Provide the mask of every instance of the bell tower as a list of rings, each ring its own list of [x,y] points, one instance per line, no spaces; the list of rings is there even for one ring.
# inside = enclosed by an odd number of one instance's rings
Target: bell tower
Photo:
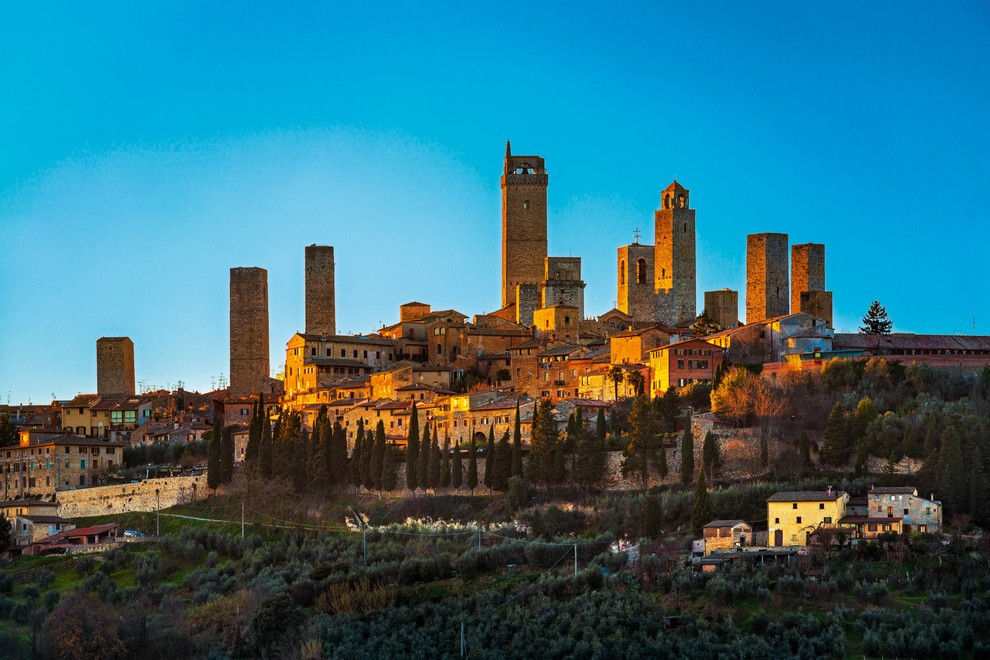
[[[655,213],[654,273],[656,300],[656,320],[661,324],[673,326],[686,321],[694,321],[697,315],[696,292],[696,250],[695,211],[689,205],[689,191],[675,180],[661,194],[661,206]]]
[[[501,178],[502,202],[502,307],[514,304],[516,300],[516,290],[519,285],[540,285],[544,278],[544,267],[547,256],[547,198],[548,176],[545,169],[544,159],[538,156],[512,156],[510,144],[507,140],[503,174]]]

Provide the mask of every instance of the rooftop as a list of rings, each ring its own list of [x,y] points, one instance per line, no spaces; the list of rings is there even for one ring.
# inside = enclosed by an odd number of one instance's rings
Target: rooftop
[[[835,490],[831,491],[788,491],[778,492],[769,497],[766,502],[796,502],[807,501],[811,502],[830,501],[834,501],[841,498],[845,495],[844,491]]]

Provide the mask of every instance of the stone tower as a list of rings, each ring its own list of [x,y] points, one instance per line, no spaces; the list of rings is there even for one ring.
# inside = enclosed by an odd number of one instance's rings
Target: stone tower
[[[675,181],[661,193],[661,207],[655,213],[654,271],[656,299],[656,320],[661,324],[673,326],[686,321],[694,321],[697,315],[696,294],[696,255],[695,210],[689,207],[689,191]]]
[[[584,318],[584,291],[586,284],[581,279],[581,259],[577,257],[547,257],[545,261],[544,278],[542,285],[542,307],[561,306],[571,306],[578,309],[578,320]]]
[[[256,267],[230,268],[230,396],[243,396],[267,392],[270,367],[268,295],[267,270]]]
[[[305,326],[307,334],[336,335],[335,318],[335,281],[334,248],[330,246],[320,246],[313,244],[305,247]]]
[[[716,322],[724,330],[738,327],[738,292],[725,288],[721,290],[709,291],[704,292],[704,310],[708,317]]]
[[[97,392],[100,396],[121,395],[135,395],[134,348],[132,340],[127,337],[102,337],[96,342],[97,358]]]
[[[516,309],[516,322],[528,328],[533,326],[534,322],[534,314],[540,307],[540,286],[533,284],[521,284],[516,287],[515,305]]]
[[[757,322],[769,318],[785,315],[789,313],[788,263],[788,235],[781,233],[762,233],[747,235],[747,261],[746,324]]]
[[[547,195],[548,179],[543,158],[536,156],[512,156],[509,142],[507,142],[503,174],[501,178],[502,200],[502,307],[515,303],[517,285],[522,284],[540,285],[544,277],[544,263],[547,256]]]
[[[618,248],[618,277],[617,308],[637,321],[654,321],[654,245],[639,245],[638,240],[632,244]]]
[[[832,326],[832,293],[825,290],[825,244],[807,243],[793,246],[791,257],[791,312],[807,312],[826,320],[828,328]]]

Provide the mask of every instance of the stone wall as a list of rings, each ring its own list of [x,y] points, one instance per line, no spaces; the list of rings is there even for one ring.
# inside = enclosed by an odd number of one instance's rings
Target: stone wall
[[[158,506],[163,509],[180,504],[188,504],[207,495],[208,487],[205,475],[151,479],[137,483],[89,488],[70,491],[59,491],[58,496],[58,508],[57,515],[70,519],[84,517],[140,511],[155,511]]]
[[[230,268],[230,313],[229,317],[230,343],[230,396],[245,396],[267,391],[270,367],[268,292],[267,271],[261,267]]]
[[[747,235],[747,255],[746,324],[755,323],[766,319],[788,314],[790,303],[788,280],[788,235],[781,233],[762,233]]]
[[[831,328],[832,324],[833,304],[832,305],[833,293],[830,291],[802,291],[799,296],[799,306],[795,311],[805,312],[825,320],[827,327]]]

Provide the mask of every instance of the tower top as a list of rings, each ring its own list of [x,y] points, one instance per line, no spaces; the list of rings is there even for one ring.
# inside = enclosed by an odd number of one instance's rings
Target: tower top
[[[507,140],[504,167],[504,175],[546,175],[544,158],[534,155],[521,156],[519,155],[512,155],[510,141]]]
[[[689,190],[685,188],[675,180],[663,190],[661,194],[662,202],[661,209],[682,208],[690,208],[689,203]]]

